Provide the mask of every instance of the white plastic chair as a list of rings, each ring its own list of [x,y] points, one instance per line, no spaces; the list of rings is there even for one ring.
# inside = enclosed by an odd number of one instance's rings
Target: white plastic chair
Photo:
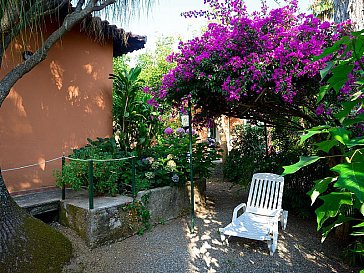
[[[276,174],[266,173],[257,173],[253,175],[249,193],[247,204],[243,203],[237,206],[233,211],[232,222],[225,227],[219,229],[222,241],[226,240],[226,236],[234,236],[247,238],[257,240],[266,241],[271,255],[274,253],[277,247],[278,231],[278,222],[280,222],[283,230],[286,228],[288,212],[281,208],[284,183],[284,178]],[[238,217],[238,212],[242,208],[244,212]]]

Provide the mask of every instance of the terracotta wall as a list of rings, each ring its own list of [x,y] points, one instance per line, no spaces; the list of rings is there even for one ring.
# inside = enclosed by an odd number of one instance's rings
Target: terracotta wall
[[[107,74],[112,73],[112,42],[102,45],[95,42],[84,34],[75,29],[64,36],[49,53],[48,58],[21,79],[13,88],[0,109],[0,165],[3,170],[39,162],[38,166],[15,171],[3,172],[6,184],[10,192],[15,192],[55,186],[52,170],[61,166],[61,159],[44,165],[44,161],[58,157],[64,153],[69,154],[73,148],[81,147],[87,143],[86,138],[107,137],[112,134],[112,83]],[[0,72],[0,79],[16,63],[21,59],[21,54],[24,50],[22,43],[16,43],[12,49],[8,51]],[[34,51],[34,43],[40,43],[33,38],[26,50]],[[47,29],[53,29],[48,24]]]

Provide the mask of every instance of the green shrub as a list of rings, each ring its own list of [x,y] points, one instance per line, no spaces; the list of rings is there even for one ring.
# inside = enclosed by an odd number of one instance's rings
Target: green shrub
[[[131,189],[131,160],[126,160],[124,161],[120,161],[100,162],[94,161],[93,166],[94,188],[95,194],[105,194],[114,195],[118,193],[122,190]],[[98,160],[104,160],[121,158],[129,156],[131,154],[122,153],[118,148],[117,144],[113,138],[99,138],[95,141],[88,139],[88,144],[82,148],[73,150],[73,154],[69,156],[71,158],[85,160],[93,159]],[[88,186],[89,162],[87,161],[68,160],[63,167],[63,172],[55,171],[54,173],[58,186],[68,185],[75,190],[80,190],[82,186],[86,187]]]
[[[144,85],[144,81],[139,77],[142,70],[138,66],[129,70],[119,68],[116,72],[116,74],[110,74],[109,79],[113,79],[113,110],[114,132],[120,135],[118,141],[122,150],[129,152],[134,151],[139,155],[150,146],[153,139],[159,132],[161,126],[160,117],[159,118],[160,113],[155,111],[155,110],[148,102],[152,97],[148,94],[144,93],[142,89]]]
[[[340,103],[333,106],[332,113],[326,115],[328,119],[326,124],[307,129],[301,137],[301,142],[313,146],[314,150],[307,156],[301,156],[298,162],[289,166],[285,166],[283,175],[292,175],[302,168],[309,168],[312,164],[322,161],[326,163],[330,169],[331,173],[322,176],[314,182],[314,186],[309,192],[312,204],[319,204],[315,211],[317,220],[317,229],[322,233],[322,241],[328,236],[331,231],[342,225],[350,227],[349,231],[353,237],[352,249],[348,253],[353,262],[364,262],[364,189],[363,185],[364,177],[364,116],[363,112],[364,100],[364,83],[363,79],[364,71],[364,30],[357,32],[352,32],[350,36],[346,36],[336,42],[334,46],[326,49],[317,59],[330,57],[325,69],[320,71],[323,85],[317,93],[317,104],[331,107],[329,98],[334,94]]]
[[[246,189],[250,182],[253,174],[259,172],[269,172],[279,174],[283,172],[283,167],[297,161],[300,155],[309,153],[310,150],[306,147],[299,145],[300,138],[298,133],[282,127],[270,128],[270,138],[271,146],[268,156],[266,153],[266,148],[264,131],[264,127],[248,125],[239,125],[234,128],[234,134],[237,136],[233,143],[233,148],[228,157],[224,165],[224,175],[229,181],[240,184]],[[306,193],[312,188],[315,180],[328,172],[328,169],[324,162],[318,162],[305,169],[303,169],[290,176],[285,177],[285,186],[283,204],[285,208],[298,213],[302,216],[307,216],[311,210],[309,205],[310,201]]]
[[[233,130],[233,135],[237,135],[232,144],[233,146],[224,164],[224,177],[230,181],[241,185],[246,188],[250,182],[252,175],[258,170],[260,165],[262,162],[265,155],[265,140],[263,128],[258,126],[246,125],[236,125]]]
[[[169,185],[172,183],[185,183],[190,178],[190,168],[188,155],[189,153],[189,135],[179,128],[179,134],[175,133],[169,134],[159,138],[157,144],[150,148],[142,162],[145,174],[147,174],[151,177],[150,181],[151,185],[156,186]],[[213,166],[213,161],[220,158],[219,150],[209,148],[207,142],[197,142],[198,140],[197,136],[193,134],[193,173],[195,177],[206,178],[211,174],[211,170]]]
[[[155,145],[146,150],[144,155],[141,159],[136,158],[135,163],[136,175],[135,179],[137,192],[142,190],[181,183],[185,183],[189,179],[189,175],[190,168],[188,159],[189,143],[189,139],[188,134],[184,133],[179,135],[175,134],[162,136]],[[130,194],[132,190],[132,160],[115,161],[105,162],[97,162],[97,160],[102,160],[115,159],[129,157],[134,154],[121,151],[117,144],[113,138],[99,138],[95,141],[88,139],[89,144],[79,149],[75,149],[69,157],[71,158],[85,160],[94,159],[93,166],[94,189],[96,194],[107,194],[112,195],[119,194]],[[63,167],[63,172],[57,171],[54,173],[58,186],[69,185],[73,190],[78,190],[82,187],[88,187],[89,181],[89,162],[72,160],[68,160]],[[193,171],[195,176],[200,177],[208,177],[213,165],[212,161],[219,158],[218,150],[208,148],[208,143],[205,142],[197,143],[197,137],[193,135]]]

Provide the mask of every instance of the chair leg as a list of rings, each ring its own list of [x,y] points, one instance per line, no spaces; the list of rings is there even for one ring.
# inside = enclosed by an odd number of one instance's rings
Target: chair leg
[[[275,225],[274,225],[273,229],[270,234],[271,240],[270,240],[267,242],[270,253],[270,256],[273,256],[274,252],[276,251],[278,238],[278,223]]]
[[[283,230],[287,229],[286,228],[288,217],[288,211],[284,210],[283,209],[282,215],[281,213],[280,219],[282,227]]]
[[[271,244],[269,248],[270,252],[270,256],[274,256],[273,255],[276,250],[277,246],[277,238],[273,238],[271,242]]]
[[[270,241],[267,241],[268,248],[270,252],[271,257],[273,255],[272,250],[272,240],[268,240]]]

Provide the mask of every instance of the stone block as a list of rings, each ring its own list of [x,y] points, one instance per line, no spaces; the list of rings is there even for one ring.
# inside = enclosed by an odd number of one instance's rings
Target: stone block
[[[94,209],[88,209],[88,197],[83,195],[78,197],[61,201],[60,210],[60,223],[76,231],[86,242],[91,247],[95,247],[110,242],[116,241],[130,236],[138,232],[142,225],[139,220],[135,210],[129,208],[134,199],[126,196],[108,197],[94,197]],[[190,184],[172,187],[168,186],[144,191],[138,193],[137,200],[141,201],[150,213],[150,223],[155,224],[176,218],[189,212],[191,207],[190,204]],[[195,183],[195,199],[196,207],[204,205],[204,192],[206,185],[206,181],[202,180]]]

